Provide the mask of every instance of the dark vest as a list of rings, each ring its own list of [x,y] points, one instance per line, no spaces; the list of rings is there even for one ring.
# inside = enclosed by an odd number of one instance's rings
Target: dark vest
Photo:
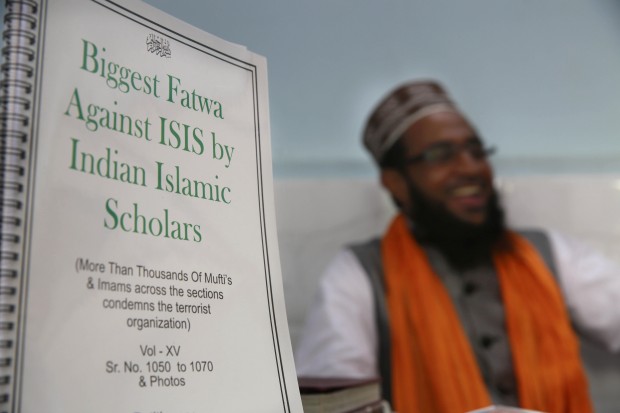
[[[442,280],[452,299],[463,327],[470,341],[484,379],[494,403],[508,405],[518,405],[517,389],[509,342],[505,326],[504,307],[502,302],[497,274],[491,262],[467,271],[459,272],[450,267],[443,255],[431,248],[424,248],[432,267]],[[389,320],[385,296],[384,279],[381,255],[381,239],[374,239],[366,243],[354,245],[350,247],[368,275],[373,291],[375,314],[378,336],[378,351],[379,371],[382,377],[382,391],[384,399],[391,401],[391,351]],[[519,233],[533,244],[553,274],[557,274],[550,243],[546,233],[539,231],[520,231]]]

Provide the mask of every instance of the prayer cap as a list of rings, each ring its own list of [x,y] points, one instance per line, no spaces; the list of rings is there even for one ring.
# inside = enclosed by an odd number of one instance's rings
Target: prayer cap
[[[367,121],[363,134],[363,143],[378,164],[391,147],[399,140],[409,127],[422,118],[434,113],[449,111],[454,112],[458,110],[447,93],[438,82],[431,80],[416,80],[401,85],[393,90],[384,97],[371,113]]]

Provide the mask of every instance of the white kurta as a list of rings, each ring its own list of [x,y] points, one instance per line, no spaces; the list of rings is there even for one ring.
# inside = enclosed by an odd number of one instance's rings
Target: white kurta
[[[358,260],[350,250],[342,250],[334,258],[321,279],[315,300],[308,314],[299,345],[295,354],[297,372],[299,376],[338,377],[366,377],[378,375],[378,336],[375,321],[374,304],[370,282]],[[620,351],[620,266],[584,244],[554,232],[548,232],[553,251],[560,283],[574,325],[583,333],[600,342],[612,351]]]

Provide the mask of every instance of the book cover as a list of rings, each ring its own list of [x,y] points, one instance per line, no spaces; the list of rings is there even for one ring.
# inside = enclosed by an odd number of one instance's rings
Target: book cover
[[[77,413],[296,412],[301,410],[284,307],[274,215],[266,62],[261,56],[212,36],[137,1],[87,0],[8,0],[5,12],[2,94],[2,255],[0,285],[3,411]]]
[[[378,407],[382,409],[380,381],[378,378],[332,378],[310,377],[299,377],[299,383],[304,412],[307,413],[341,413],[363,411],[377,411]]]

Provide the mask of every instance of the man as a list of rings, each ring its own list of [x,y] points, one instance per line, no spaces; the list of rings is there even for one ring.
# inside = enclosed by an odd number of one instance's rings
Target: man
[[[318,298],[309,315],[296,356],[298,375],[362,377],[381,374],[384,384],[384,395],[399,413],[458,413],[494,404],[516,405],[552,413],[586,413],[592,410],[572,323],[612,349],[620,349],[620,312],[616,303],[620,296],[619,269],[601,257],[582,250],[556,234],[516,233],[504,227],[503,213],[493,186],[493,174],[487,158],[492,153],[438,82],[420,81],[403,85],[387,95],[370,115],[364,133],[364,144],[380,167],[381,181],[401,211],[382,238],[342,251],[328,268],[319,288]]]

